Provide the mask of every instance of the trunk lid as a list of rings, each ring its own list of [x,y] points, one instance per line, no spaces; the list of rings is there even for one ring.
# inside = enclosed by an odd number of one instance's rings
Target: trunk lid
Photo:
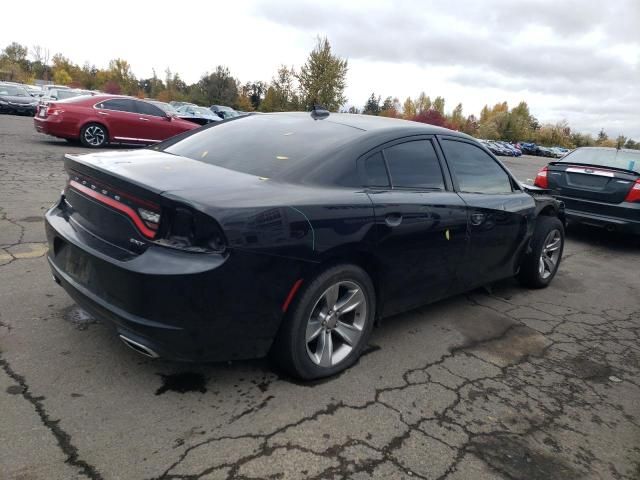
[[[555,194],[560,196],[614,204],[623,202],[640,175],[634,171],[608,167],[575,163],[553,162],[548,165],[547,177],[549,189]]]

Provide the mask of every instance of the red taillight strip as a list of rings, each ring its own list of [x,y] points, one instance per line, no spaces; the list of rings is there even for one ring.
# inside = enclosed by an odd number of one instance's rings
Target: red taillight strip
[[[73,180],[68,183],[72,188],[90,197],[123,213],[129,217],[144,236],[151,239],[155,237],[156,232],[147,227],[134,210],[128,206],[83,185]]]
[[[95,180],[90,177],[87,177],[71,169],[70,174],[76,175],[81,178],[89,182],[94,182],[97,184],[101,185],[101,188],[106,188],[111,192],[120,196],[126,198],[142,205],[146,206],[155,210],[159,209],[158,205],[154,203],[141,198],[135,197],[125,192],[119,190],[111,186]]]
[[[293,285],[291,289],[282,306],[282,312],[286,312],[296,293],[300,287],[303,281],[302,279],[298,279]]]

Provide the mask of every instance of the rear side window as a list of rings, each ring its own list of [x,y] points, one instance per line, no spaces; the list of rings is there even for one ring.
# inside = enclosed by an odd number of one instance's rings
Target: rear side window
[[[443,140],[442,146],[449,165],[458,183],[458,187],[461,192],[494,194],[511,193],[513,189],[510,178],[505,171],[495,160],[479,147],[472,144],[457,141]]]
[[[134,101],[127,99],[111,99],[97,104],[97,108],[104,109],[136,113],[136,110]]]
[[[382,154],[381,152],[377,152],[364,161],[364,185],[375,187],[390,187],[389,179]]]
[[[442,172],[433,144],[428,140],[417,140],[391,146],[384,150],[384,156],[386,160],[393,188],[404,188],[444,189],[444,182]]]
[[[138,113],[148,115],[160,117],[166,116],[164,112],[161,109],[154,105],[146,102],[141,101],[137,101],[136,104]]]

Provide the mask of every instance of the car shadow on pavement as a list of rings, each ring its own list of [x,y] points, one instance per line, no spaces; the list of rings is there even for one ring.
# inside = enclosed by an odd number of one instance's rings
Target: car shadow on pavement
[[[572,224],[567,227],[566,234],[567,238],[580,244],[592,246],[597,246],[621,253],[639,252],[640,248],[640,236],[613,231],[611,232],[601,228],[586,225],[576,224]]]

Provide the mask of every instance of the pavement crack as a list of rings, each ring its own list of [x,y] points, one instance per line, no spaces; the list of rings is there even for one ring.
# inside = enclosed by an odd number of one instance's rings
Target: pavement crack
[[[25,400],[29,402],[35,410],[44,426],[53,434],[60,448],[66,457],[65,462],[72,466],[80,468],[81,473],[92,480],[103,480],[104,477],[99,473],[95,467],[79,457],[78,449],[72,442],[71,435],[65,431],[60,425],[60,420],[55,420],[51,419],[44,406],[43,401],[44,397],[35,396],[30,390],[30,388],[24,377],[13,370],[8,361],[0,356],[0,366],[5,373],[21,387],[21,394]]]

